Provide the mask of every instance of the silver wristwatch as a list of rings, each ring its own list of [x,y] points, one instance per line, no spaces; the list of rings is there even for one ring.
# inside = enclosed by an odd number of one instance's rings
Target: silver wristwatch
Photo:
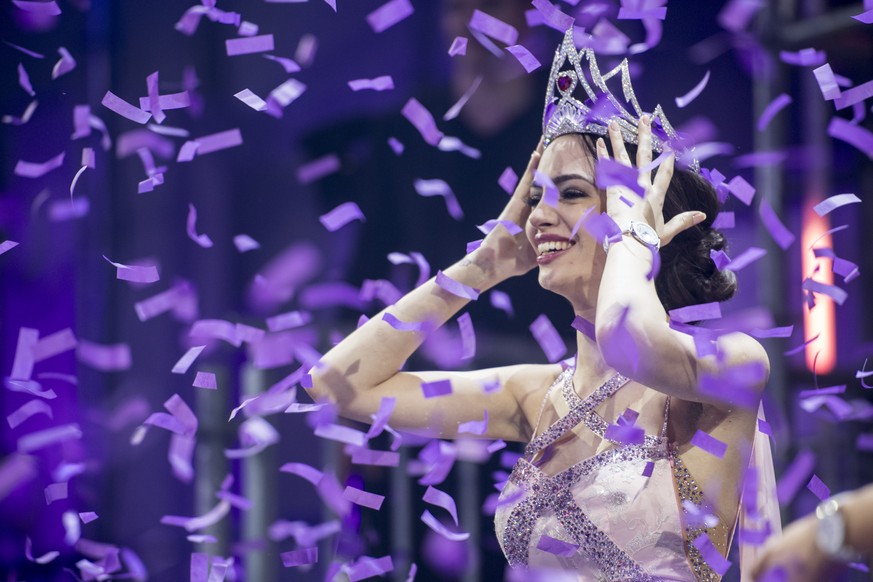
[[[831,559],[844,563],[862,561],[864,557],[846,545],[846,526],[841,509],[841,504],[845,502],[846,494],[840,494],[829,498],[821,502],[816,509],[817,526],[816,535],[817,546]]]
[[[622,231],[622,235],[629,235],[642,244],[657,251],[660,247],[660,239],[655,229],[645,222],[634,221],[630,221],[627,227]],[[607,237],[603,242],[603,250],[608,253],[610,243]]]

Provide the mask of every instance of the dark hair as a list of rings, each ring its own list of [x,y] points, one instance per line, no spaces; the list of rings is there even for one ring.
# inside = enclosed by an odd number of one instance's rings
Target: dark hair
[[[661,267],[655,281],[656,290],[660,300],[666,310],[697,304],[728,300],[737,293],[737,280],[732,270],[718,270],[710,256],[711,251],[725,250],[727,243],[723,233],[711,227],[722,205],[712,185],[698,174],[677,167],[673,174],[664,203],[663,213],[665,223],[681,212],[698,210],[707,214],[704,221],[678,234],[660,251]],[[582,141],[596,160],[595,140],[600,136],[581,134]],[[630,158],[635,160],[637,147],[633,144],[625,144]]]

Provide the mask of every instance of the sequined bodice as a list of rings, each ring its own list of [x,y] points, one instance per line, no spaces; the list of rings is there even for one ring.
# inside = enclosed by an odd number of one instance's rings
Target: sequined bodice
[[[703,495],[666,439],[667,411],[661,435],[648,435],[631,445],[610,441],[612,446],[551,475],[537,465],[536,457],[580,424],[605,441],[608,424],[594,410],[629,381],[618,374],[583,400],[577,395],[572,384],[573,367],[560,375],[546,397],[558,386],[570,410],[529,443],[504,487],[495,517],[498,538],[511,567],[551,568],[574,573],[581,580],[718,580],[690,542],[703,531],[685,527],[681,505],[683,499],[699,505]]]

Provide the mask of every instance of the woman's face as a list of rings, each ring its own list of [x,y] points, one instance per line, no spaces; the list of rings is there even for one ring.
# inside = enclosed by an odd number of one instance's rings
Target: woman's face
[[[575,307],[594,306],[605,259],[602,246],[581,227],[570,237],[578,221],[589,212],[594,217],[603,211],[605,201],[602,193],[594,184],[594,160],[578,135],[565,135],[554,140],[543,153],[538,170],[552,179],[559,193],[557,206],[548,205],[543,199],[544,189],[534,184],[530,192],[531,213],[526,226],[526,234],[536,252],[539,269],[539,281],[542,287],[567,297]]]

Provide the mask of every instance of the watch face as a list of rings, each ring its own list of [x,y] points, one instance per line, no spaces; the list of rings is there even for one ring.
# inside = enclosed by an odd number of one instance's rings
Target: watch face
[[[633,232],[641,241],[650,246],[658,246],[660,241],[656,231],[650,226],[644,223],[638,222],[634,222],[632,225]]]

